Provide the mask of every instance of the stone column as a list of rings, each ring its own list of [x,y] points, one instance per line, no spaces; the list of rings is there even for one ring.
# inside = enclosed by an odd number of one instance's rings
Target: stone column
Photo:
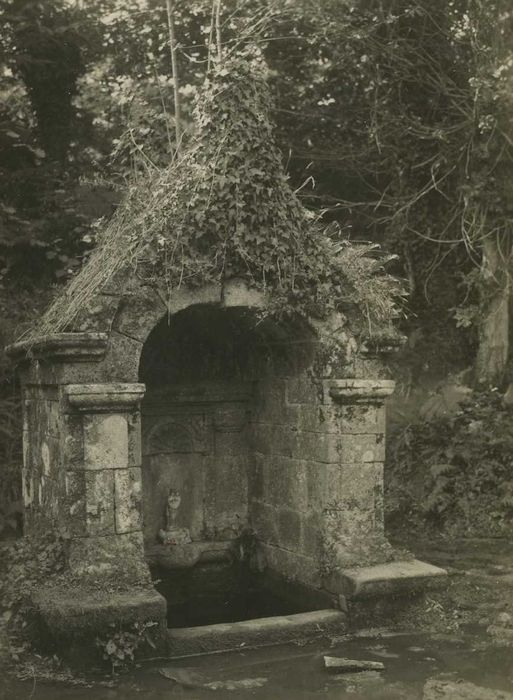
[[[69,563],[72,570],[79,573],[106,571],[131,564],[137,568],[145,565],[142,534],[140,414],[139,405],[146,388],[141,384],[103,383],[99,384],[69,384],[64,387],[62,442],[65,455],[65,505],[62,509],[65,533],[71,538]]]
[[[334,569],[383,563],[390,560],[394,554],[384,535],[383,490],[383,475],[385,455],[385,398],[393,392],[395,383],[386,379],[349,379],[329,379],[323,381],[323,410],[326,434],[336,435],[335,448],[337,458],[336,463],[327,464],[323,492],[323,539],[325,576],[329,579]]]

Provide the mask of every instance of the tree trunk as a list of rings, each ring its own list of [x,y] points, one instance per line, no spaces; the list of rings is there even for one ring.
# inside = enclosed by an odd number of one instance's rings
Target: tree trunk
[[[476,381],[479,386],[490,388],[499,384],[503,380],[509,353],[509,316],[511,283],[510,278],[510,251],[498,235],[494,235],[483,240],[483,255],[481,269],[481,320],[479,332],[479,346],[476,361]]]

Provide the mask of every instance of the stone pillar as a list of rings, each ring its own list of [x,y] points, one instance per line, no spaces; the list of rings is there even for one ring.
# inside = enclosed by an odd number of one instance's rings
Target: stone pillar
[[[64,529],[70,540],[69,564],[72,571],[79,573],[107,571],[118,566],[126,566],[128,561],[137,568],[145,565],[142,535],[140,413],[139,405],[146,388],[141,384],[103,383],[99,384],[70,384],[63,387],[63,443],[65,455],[65,505],[62,509]]]
[[[336,435],[337,462],[326,465],[324,489],[323,520],[323,539],[326,573],[329,577],[331,567],[348,567],[382,563],[391,559],[394,554],[384,535],[383,478],[385,454],[385,398],[393,392],[395,383],[386,379],[352,379],[331,379],[323,381],[323,409],[326,433]]]
[[[340,596],[341,605],[349,604],[354,618],[358,618],[359,601],[365,600],[367,609],[376,614],[380,606],[387,606],[386,599],[418,600],[414,596],[443,581],[447,572],[436,567],[394,550],[386,539],[384,530],[383,477],[385,454],[385,400],[394,390],[394,381],[385,379],[344,378],[323,380],[324,415],[328,432],[337,432],[336,450],[338,454],[337,464],[327,464],[328,474],[323,487],[324,506],[322,513],[323,551],[323,585],[327,590]]]

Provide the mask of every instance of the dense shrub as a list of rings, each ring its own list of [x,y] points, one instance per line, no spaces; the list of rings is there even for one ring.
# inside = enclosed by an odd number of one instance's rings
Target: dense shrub
[[[513,483],[511,471],[513,448],[513,408],[506,397],[497,391],[475,394],[462,404],[459,412],[412,424],[390,437],[386,483],[387,494],[386,499],[389,526],[399,525],[404,528],[467,536],[502,536],[510,533],[513,522]]]

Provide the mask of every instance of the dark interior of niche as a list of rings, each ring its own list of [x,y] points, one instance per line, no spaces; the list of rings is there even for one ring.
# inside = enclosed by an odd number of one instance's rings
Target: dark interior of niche
[[[143,348],[140,366],[140,380],[149,388],[170,384],[175,385],[218,380],[246,381],[274,374],[295,374],[308,365],[312,358],[313,350],[313,332],[299,319],[291,319],[279,323],[269,318],[261,318],[254,311],[241,307],[225,309],[207,303],[190,307],[169,317],[165,315],[150,334]]]

